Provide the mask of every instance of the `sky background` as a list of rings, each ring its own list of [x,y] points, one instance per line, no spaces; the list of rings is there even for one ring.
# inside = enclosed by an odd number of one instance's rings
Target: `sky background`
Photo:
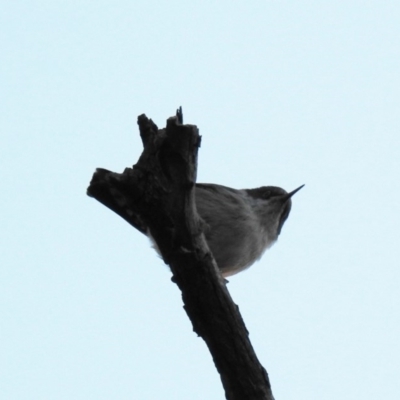
[[[178,288],[170,280],[170,271],[151,248],[148,240],[115,214],[84,194],[96,166],[119,172],[135,163],[143,150],[135,120],[143,112],[160,126],[182,105],[185,122],[198,125],[202,136],[197,179],[243,189],[273,184],[291,190],[304,183],[306,187],[294,197],[292,211],[277,244],[249,270],[231,278],[228,287],[243,316],[258,358],[268,371],[276,400],[319,400],[398,399],[400,391],[400,265],[400,183],[400,3],[396,1],[153,1],[17,1],[3,2],[0,14],[1,189],[0,204],[0,388],[3,400],[149,400],[224,399],[222,385],[204,341],[196,336],[184,311]]]

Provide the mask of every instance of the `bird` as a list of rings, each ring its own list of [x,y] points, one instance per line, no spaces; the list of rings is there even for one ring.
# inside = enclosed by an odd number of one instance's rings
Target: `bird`
[[[304,185],[288,193],[284,189],[274,186],[264,186],[253,189],[235,189],[218,184],[198,183],[195,187],[195,202],[198,214],[204,223],[204,233],[206,241],[220,271],[224,278],[234,275],[248,268],[263,256],[265,251],[275,243],[290,212],[292,203],[291,199]],[[147,235],[151,240],[156,251],[160,254],[157,246],[148,229]]]

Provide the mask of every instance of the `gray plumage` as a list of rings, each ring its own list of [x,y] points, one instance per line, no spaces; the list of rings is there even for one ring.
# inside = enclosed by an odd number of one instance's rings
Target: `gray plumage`
[[[289,193],[280,187],[269,186],[252,189],[245,189],[239,190],[215,184],[195,184],[195,200],[198,213],[205,223],[204,233],[208,245],[223,276],[226,277],[237,273],[249,267],[256,261],[261,258],[263,254],[277,239],[290,212],[291,206],[291,197],[305,185],[303,185]],[[147,235],[152,240],[154,248],[159,251],[148,230]]]
[[[235,274],[249,267],[256,261],[261,258],[263,254],[277,239],[283,225],[289,214],[291,207],[290,197],[295,193],[288,193],[281,188],[272,186],[253,189],[238,190],[215,184],[197,184],[195,191],[196,205],[199,214],[206,224],[205,236],[210,249],[224,277]]]

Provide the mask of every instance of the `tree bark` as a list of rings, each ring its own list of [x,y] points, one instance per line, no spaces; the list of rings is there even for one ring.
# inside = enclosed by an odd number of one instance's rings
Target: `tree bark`
[[[90,183],[87,194],[115,212],[142,233],[151,235],[156,242],[166,264],[170,266],[174,281],[181,291],[185,310],[192,323],[194,331],[204,339],[210,351],[224,387],[227,400],[274,400],[267,372],[259,362],[250,342],[247,330],[237,307],[233,302],[226,287],[225,281],[220,274],[202,232],[202,222],[196,210],[194,195],[197,167],[197,155],[201,140],[196,125],[183,125],[181,110],[178,110],[177,116],[168,119],[166,128],[159,130],[155,124],[143,114],[137,118],[144,149],[136,165],[120,174],[103,169],[97,169]]]

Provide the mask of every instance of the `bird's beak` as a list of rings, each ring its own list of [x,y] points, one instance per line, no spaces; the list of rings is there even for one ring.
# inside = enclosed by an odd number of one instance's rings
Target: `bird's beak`
[[[306,185],[304,184],[302,185],[289,193],[288,194],[284,196],[284,199],[287,201],[288,200],[296,193]]]

